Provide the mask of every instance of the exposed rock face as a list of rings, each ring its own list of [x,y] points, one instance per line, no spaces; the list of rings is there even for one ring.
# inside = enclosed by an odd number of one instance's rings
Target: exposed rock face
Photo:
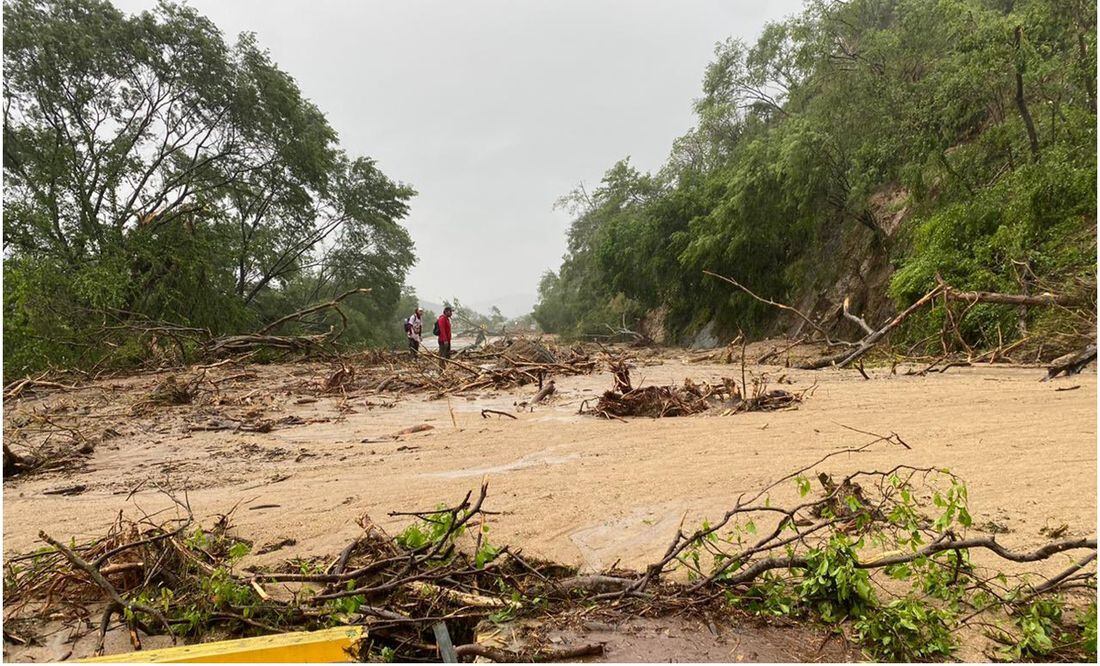
[[[813,278],[813,287],[804,292],[792,305],[823,324],[832,333],[852,339],[859,339],[864,333],[841,313],[844,298],[850,298],[850,310],[865,319],[872,327],[876,327],[897,313],[887,292],[894,269],[890,256],[890,248],[910,213],[907,191],[897,186],[890,186],[871,196],[869,206],[882,233],[876,234],[864,226],[846,225],[832,237],[824,240],[812,265],[819,268]],[[808,325],[797,317],[783,312],[775,324],[774,333],[794,337],[808,333]]]
[[[714,348],[720,346],[719,340],[715,332],[715,323],[711,321],[693,336],[688,346],[693,349],[699,349]]]
[[[648,311],[639,324],[639,332],[648,337],[658,344],[666,344],[668,340],[667,332],[665,328],[665,324],[667,313],[667,308],[663,306]]]
[[[865,334],[856,324],[843,316],[842,303],[848,297],[851,312],[862,317],[874,328],[882,324],[898,313],[887,292],[894,269],[890,256],[900,230],[910,217],[909,192],[895,184],[881,189],[869,198],[868,205],[879,231],[875,232],[863,225],[852,222],[837,225],[834,232],[819,239],[811,256],[802,260],[808,274],[801,281],[808,285],[788,303],[821,324],[829,333],[839,338],[858,340]],[[711,321],[693,333],[690,329],[681,333],[677,341],[693,349],[706,349],[724,346],[732,336],[722,337],[715,321]],[[771,336],[797,338],[811,332],[808,324],[796,315],[779,310],[775,321],[766,333]],[[639,324],[640,330],[659,343],[669,342],[665,324],[665,307],[649,311]]]

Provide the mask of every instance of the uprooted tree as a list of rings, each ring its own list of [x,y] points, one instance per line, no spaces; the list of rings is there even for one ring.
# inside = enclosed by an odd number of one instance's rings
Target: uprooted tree
[[[1063,374],[1077,374],[1096,359],[1096,344],[1094,332],[1096,321],[1095,302],[1079,295],[1072,297],[1046,292],[1034,295],[1009,294],[977,291],[968,292],[955,289],[936,276],[937,286],[891,317],[878,328],[874,328],[862,317],[850,311],[848,298],[844,299],[839,309],[845,318],[856,323],[865,335],[855,342],[832,338],[827,330],[828,325],[787,304],[760,296],[735,279],[705,270],[704,275],[729,283],[756,301],[792,314],[811,330],[809,334],[791,343],[792,347],[815,338],[829,349],[840,347],[840,351],[797,364],[801,369],[842,368],[852,365],[888,339],[892,333],[921,311],[940,305],[944,323],[938,333],[941,355],[922,373],[947,360],[954,352],[965,353],[966,361],[957,364],[966,365],[972,360],[985,358],[992,362],[999,355],[1007,359],[1008,352],[1027,339],[999,345],[979,354],[967,344],[956,322],[978,304],[1010,305],[1020,307],[1060,307],[1088,326],[1075,340],[1078,345],[1082,339],[1089,341],[1082,348],[1053,360],[1048,371],[1048,379]],[[956,303],[964,304],[963,313],[953,314],[952,305]],[[761,364],[777,354],[771,352],[758,360]],[[731,350],[743,337],[739,335],[729,346]],[[726,362],[732,362],[732,356],[727,355]]]

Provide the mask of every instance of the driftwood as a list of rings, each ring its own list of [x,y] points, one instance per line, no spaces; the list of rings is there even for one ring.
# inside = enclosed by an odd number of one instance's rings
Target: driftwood
[[[831,366],[844,367],[863,356],[882,340],[889,333],[895,329],[911,315],[930,302],[941,293],[943,287],[936,287],[915,302],[880,328],[867,336],[857,344],[856,349],[824,357],[798,366],[803,369],[818,369]]]
[[[730,341],[725,347],[714,350],[701,353],[693,353],[693,356],[687,359],[687,363],[701,363],[705,362],[724,363],[728,364],[733,363],[735,358],[739,358],[742,347],[745,342],[743,335],[739,333],[737,337]],[[767,359],[774,355],[782,352],[777,348],[760,358]],[[765,361],[757,361],[762,364]]]
[[[757,364],[764,364],[773,358],[781,356],[797,346],[804,343],[806,339],[805,337],[801,337],[789,342],[784,348],[775,347],[770,351],[760,356],[756,361]]]
[[[41,379],[48,373],[44,373],[37,378],[32,378],[28,377],[12,382],[9,386],[4,389],[4,399],[10,400],[20,397],[25,391],[36,388],[47,388],[63,390],[79,390],[79,386],[64,384],[58,382],[48,381]]]
[[[2,445],[3,451],[3,476],[8,477],[33,469],[37,466],[34,461],[16,453],[10,448],[7,441],[4,441]]]
[[[1048,368],[1047,376],[1042,379],[1042,381],[1047,381],[1061,375],[1068,376],[1079,373],[1097,358],[1097,345],[1093,342],[1083,350],[1063,356],[1055,360]]]
[[[539,403],[555,393],[556,389],[554,380],[549,380],[543,388],[539,390],[537,394],[531,399],[531,404]]]
[[[482,418],[489,418],[489,414],[494,414],[502,417],[506,417],[515,420],[518,418],[514,415],[503,411],[491,409],[485,408],[487,409],[482,409],[480,413]]]
[[[989,303],[1022,306],[1049,306],[1056,305],[1067,306],[1084,304],[1081,300],[1072,297],[1047,293],[1035,295],[1013,294],[979,291],[960,291],[944,285],[944,297],[948,300],[956,301]]]

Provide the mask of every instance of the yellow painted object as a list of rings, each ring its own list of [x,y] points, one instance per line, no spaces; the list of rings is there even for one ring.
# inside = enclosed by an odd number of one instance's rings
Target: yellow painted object
[[[327,663],[355,661],[358,644],[363,634],[363,627],[349,626],[310,632],[296,632],[151,650],[137,651],[81,660],[85,662],[196,663],[209,662],[222,663],[244,663],[267,662],[281,663],[296,662]]]

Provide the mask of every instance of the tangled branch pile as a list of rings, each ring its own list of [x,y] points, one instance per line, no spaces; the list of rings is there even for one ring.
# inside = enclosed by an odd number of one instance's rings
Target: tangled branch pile
[[[1017,552],[989,537],[973,536],[965,485],[947,471],[901,465],[885,471],[859,471],[836,480],[824,473],[821,494],[811,497],[811,474],[833,456],[857,454],[892,437],[834,452],[749,496],[742,495],[720,519],[692,531],[678,530],[662,557],[641,571],[615,570],[583,575],[568,567],[528,560],[517,551],[489,542],[484,487],[451,508],[390,514],[411,517],[415,522],[392,538],[364,516],[362,534],[329,561],[295,560],[267,570],[238,566],[252,544],[233,534],[226,515],[207,531],[196,527],[186,503],[176,501],[181,515],[166,523],[120,520],[105,538],[70,547],[42,533],[49,547],[5,564],[5,640],[30,642],[43,618],[100,616],[99,644],[117,614],[137,648],[142,634],[167,632],[187,639],[317,628],[338,623],[366,626],[360,658],[438,659],[431,626],[445,620],[461,655],[506,660],[566,659],[601,652],[599,644],[547,649],[533,631],[518,651],[499,650],[482,640],[486,629],[524,617],[550,623],[581,606],[609,614],[708,613],[711,618],[757,615],[815,616],[834,624],[873,658],[899,660],[943,659],[952,655],[962,631],[982,631],[1010,657],[1079,657],[1095,625],[1095,604],[1085,607],[1083,620],[1061,616],[1076,589],[1094,597],[1096,538],[1065,538]],[[1019,566],[1077,552],[1060,573],[1043,578]],[[801,498],[783,506],[771,501],[791,482]]]
[[[3,444],[3,476],[7,478],[29,473],[49,470],[74,469],[82,467],[90,454],[94,451],[94,445],[75,436],[65,436],[57,437],[47,436],[44,441],[31,446],[24,446],[23,450],[17,451],[5,440]],[[24,442],[23,435],[18,435],[19,439]]]
[[[766,378],[754,375],[752,388],[746,387],[743,379],[741,384],[730,378],[723,378],[722,383],[717,385],[685,379],[682,386],[656,386],[632,387],[627,362],[621,359],[611,363],[611,369],[614,376],[614,387],[603,394],[589,413],[609,418],[619,418],[628,416],[663,417],[683,416],[700,413],[712,408],[724,408],[726,414],[750,411],[771,411],[796,408],[809,390],[794,393],[781,389],[768,389]]]
[[[74,469],[82,467],[95,449],[95,441],[87,436],[79,429],[71,426],[47,412],[34,411],[24,414],[13,415],[6,420],[3,447],[3,476],[8,478],[27,473],[51,470]],[[19,444],[19,451],[14,447]]]
[[[361,655],[398,655],[404,660],[437,659],[430,625],[445,619],[454,641],[474,641],[478,621],[510,619],[526,607],[515,596],[567,599],[567,589],[557,585],[576,574],[572,568],[526,560],[518,553],[488,543],[482,507],[488,488],[483,486],[475,500],[470,492],[456,507],[396,514],[412,516],[417,521],[393,538],[363,517],[363,533],[330,562],[296,559],[269,570],[243,570],[238,563],[254,546],[249,540],[232,535],[228,513],[207,530],[196,525],[188,503],[173,498],[180,510],[178,517],[158,524],[148,515],[134,521],[120,518],[104,537],[82,545],[65,545],[42,531],[39,536],[49,547],[9,560],[5,565],[5,641],[30,644],[42,622],[63,617],[70,621],[98,616],[95,654],[102,653],[105,637],[115,619],[125,627],[134,649],[141,649],[141,635],[167,635],[188,640],[317,629],[339,624],[366,624],[369,629]],[[472,643],[458,646],[459,655],[488,655],[500,660],[556,660],[603,652],[600,645],[584,645],[568,649],[535,649],[518,653]],[[470,537],[470,550],[458,549],[459,538]]]
[[[550,345],[524,337],[495,342],[478,350],[464,350],[448,361],[446,372],[438,372],[438,355],[423,349],[416,359],[405,353],[386,353],[372,352],[363,358],[369,365],[360,373],[362,377],[356,386],[379,392],[401,393],[416,392],[430,392],[434,397],[490,389],[498,390],[533,384],[541,386],[547,377],[594,373],[600,363],[581,344],[570,347]]]

